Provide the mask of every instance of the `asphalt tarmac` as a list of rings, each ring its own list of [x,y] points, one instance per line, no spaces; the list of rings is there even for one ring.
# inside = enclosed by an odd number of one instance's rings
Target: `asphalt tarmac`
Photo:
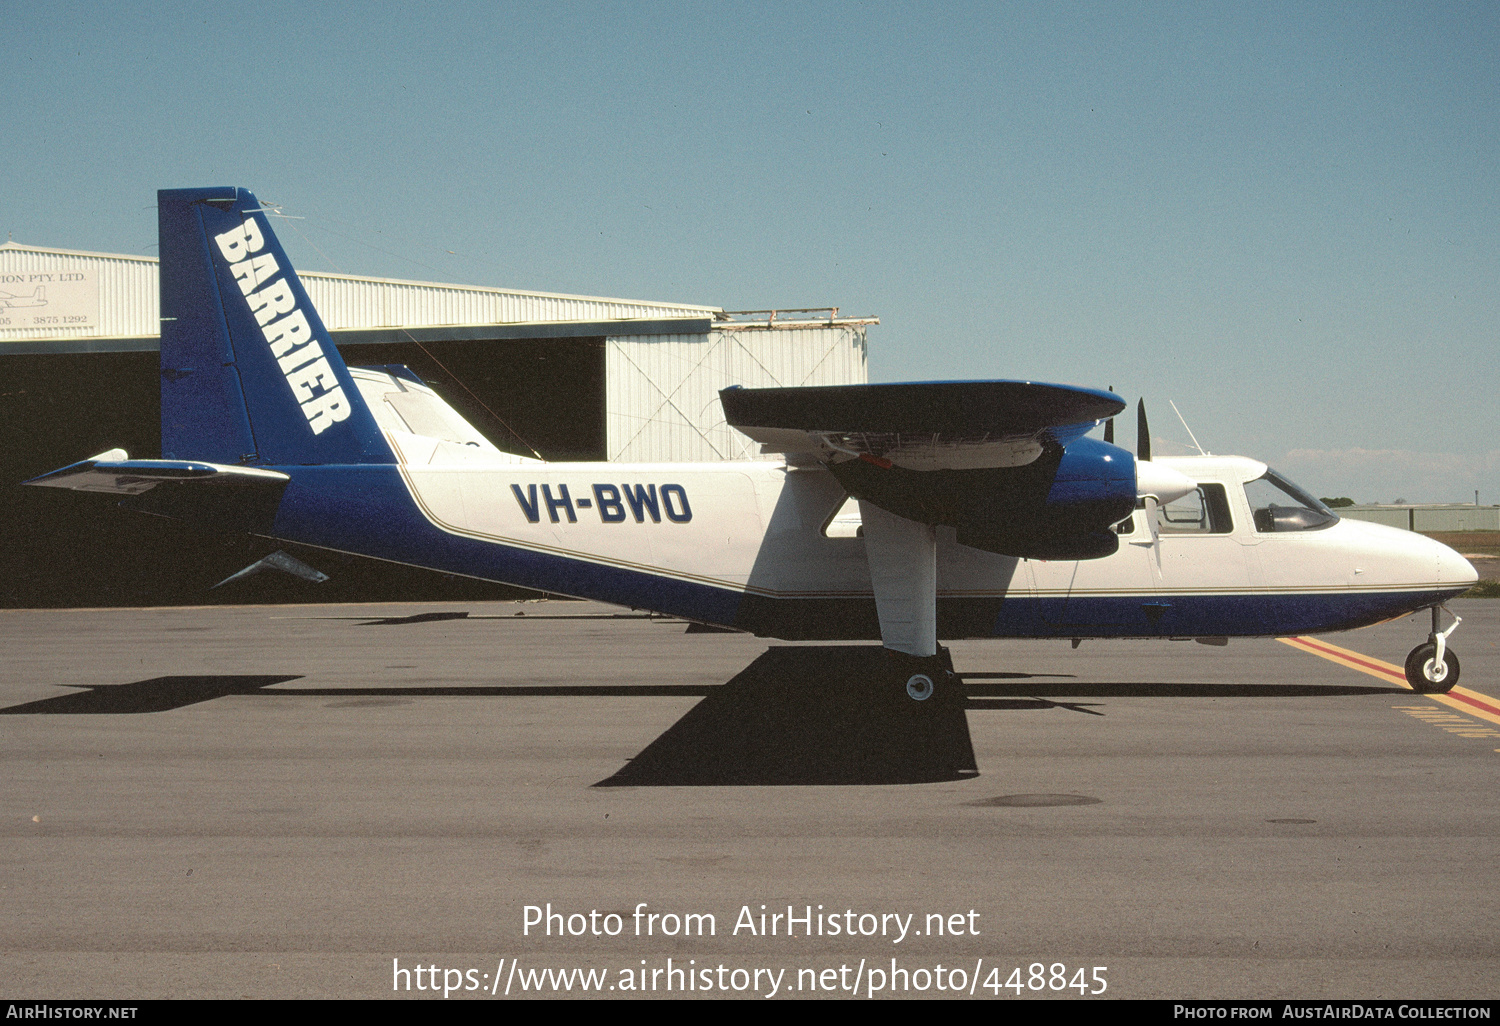
[[[7,998],[328,997],[502,1000],[537,994],[691,996],[964,996],[974,1000],[1144,998],[1494,998],[1500,990],[1500,722],[1272,640],[1232,641],[1225,649],[1177,642],[971,642],[953,644],[976,771],[924,783],[824,783],[830,715],[815,695],[718,688],[766,650],[767,642],[577,602],[0,612],[0,759],[5,787],[0,856],[0,972]],[[1465,621],[1452,639],[1468,690],[1500,697],[1500,601],[1454,602]],[[731,747],[762,737],[785,784],[706,786],[685,783],[716,763],[705,737]],[[1397,665],[1428,629],[1421,617],[1326,640]],[[631,777],[624,772],[647,746],[670,747],[698,705],[698,745]]]

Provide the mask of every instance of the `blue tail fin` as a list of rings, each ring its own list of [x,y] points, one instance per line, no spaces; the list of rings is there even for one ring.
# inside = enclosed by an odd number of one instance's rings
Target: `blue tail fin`
[[[163,458],[196,459],[223,464],[289,465],[394,462],[390,450],[254,196],[243,188],[164,190],[158,193],[161,297],[161,405]]]

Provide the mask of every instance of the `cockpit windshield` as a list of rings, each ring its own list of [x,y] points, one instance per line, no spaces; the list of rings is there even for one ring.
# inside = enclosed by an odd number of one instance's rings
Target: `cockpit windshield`
[[[1245,484],[1246,495],[1252,510],[1255,530],[1261,533],[1317,530],[1332,526],[1339,518],[1321,502],[1269,468],[1261,477]]]

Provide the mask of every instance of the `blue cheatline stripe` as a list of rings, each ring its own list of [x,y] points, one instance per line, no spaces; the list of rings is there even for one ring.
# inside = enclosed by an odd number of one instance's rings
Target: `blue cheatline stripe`
[[[744,629],[788,640],[878,640],[879,630],[872,597],[809,598],[750,596],[734,590],[451,534],[432,524],[418,509],[395,466],[277,467],[291,476],[270,534],[287,540],[540,590],[589,598]],[[1462,587],[1414,592],[1193,595],[1148,592],[1114,596],[940,598],[938,631],[943,638],[980,637],[1043,638],[1051,637],[1274,636],[1347,630],[1398,617],[1462,593]]]
[[[1165,593],[1118,596],[1047,597],[1006,603],[993,627],[996,636],[1059,637],[1083,635],[1131,637],[1276,636],[1349,630],[1389,620],[1463,593],[1465,587],[1419,591],[1280,593],[1189,595]]]

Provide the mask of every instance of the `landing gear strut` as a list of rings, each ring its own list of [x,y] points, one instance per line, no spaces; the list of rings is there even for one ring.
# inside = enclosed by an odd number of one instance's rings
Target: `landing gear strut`
[[[1453,623],[1445,630],[1440,630],[1440,606],[1432,606],[1432,630],[1427,641],[1410,652],[1405,661],[1405,676],[1412,688],[1419,693],[1439,694],[1448,692],[1459,680],[1460,666],[1456,654],[1447,648],[1447,639],[1461,622],[1461,618],[1453,614]]]

